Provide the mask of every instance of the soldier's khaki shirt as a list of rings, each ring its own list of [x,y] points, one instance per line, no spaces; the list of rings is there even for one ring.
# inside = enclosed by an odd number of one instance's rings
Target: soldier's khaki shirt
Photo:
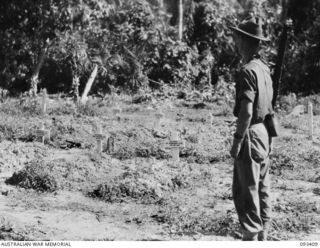
[[[270,70],[267,65],[257,58],[253,58],[250,62],[243,66],[241,70],[238,74],[236,80],[236,98],[234,110],[234,114],[237,118],[240,112],[241,102],[242,99],[247,99],[253,103],[253,114],[251,124],[260,123],[264,121],[265,117],[270,111],[273,94],[272,80],[270,74]]]

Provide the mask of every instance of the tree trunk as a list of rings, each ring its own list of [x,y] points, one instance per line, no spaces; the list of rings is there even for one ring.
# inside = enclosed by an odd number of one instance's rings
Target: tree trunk
[[[90,91],[94,81],[97,75],[98,71],[98,65],[95,65],[94,69],[91,74],[88,80],[84,91],[81,98],[81,103],[84,104],[85,104],[88,98],[87,96],[88,96],[89,91]]]
[[[76,74],[73,75],[72,89],[72,93],[74,100],[74,102],[78,104],[79,102],[79,93],[80,77]]]
[[[178,40],[181,41],[182,41],[183,35],[183,0],[179,0],[179,8],[178,6],[179,12],[178,27]]]
[[[36,96],[37,94],[39,79],[39,73],[44,62],[44,61],[46,54],[48,46],[46,45],[42,50],[39,56],[38,62],[34,71],[32,75],[31,80],[30,91],[31,95]]]

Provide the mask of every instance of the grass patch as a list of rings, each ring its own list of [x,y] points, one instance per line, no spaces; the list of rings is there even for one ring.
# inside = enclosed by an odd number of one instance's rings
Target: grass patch
[[[270,173],[275,175],[279,176],[283,175],[283,172],[288,170],[293,171],[297,165],[296,164],[296,163],[291,156],[285,154],[279,153],[275,153],[270,156],[271,160]]]
[[[3,103],[0,106],[0,112],[12,116],[18,116],[16,115],[23,116],[36,116],[41,114],[41,98],[39,97],[35,98],[27,97],[23,97],[18,99],[12,98],[7,100]]]
[[[298,235],[297,234],[301,235],[304,234],[308,234],[312,233],[315,229],[315,227],[320,224],[319,223],[315,224],[313,220],[313,218],[311,218],[307,215],[306,215],[302,213],[300,214],[286,214],[286,217],[278,217],[271,222],[271,226],[270,231],[271,234],[276,234],[273,236],[277,236],[282,240],[286,240],[288,239],[287,232]]]
[[[211,234],[223,236],[235,236],[239,229],[239,225],[233,214],[229,211],[226,215],[220,214],[212,213],[201,210],[194,206],[194,208],[186,208],[182,205],[171,202],[170,204],[166,205],[155,214],[151,216],[154,220],[162,224],[166,224],[169,226],[167,228],[170,233],[176,235],[187,235],[200,233],[205,234]]]

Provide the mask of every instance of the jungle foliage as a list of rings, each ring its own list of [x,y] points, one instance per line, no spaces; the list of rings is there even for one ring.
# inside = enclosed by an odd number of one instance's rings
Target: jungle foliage
[[[69,93],[81,92],[93,68],[98,65],[99,70],[92,92],[101,96],[113,90],[132,92],[141,90],[160,89],[164,86],[189,89],[199,89],[216,84],[220,80],[231,83],[240,59],[235,50],[229,26],[236,24],[250,12],[254,12],[265,20],[264,33],[272,38],[261,52],[271,65],[275,63],[279,39],[284,21],[290,18],[294,24],[289,39],[281,88],[282,93],[292,92],[299,93],[316,93],[320,91],[319,75],[320,71],[320,0],[274,0],[270,1],[202,0],[183,0],[183,37],[181,41],[177,39],[178,1],[140,0],[27,0],[2,0],[0,7],[0,87],[7,90],[12,94],[18,94],[30,90],[34,81],[38,82],[38,88],[47,88],[50,93],[64,92]]]

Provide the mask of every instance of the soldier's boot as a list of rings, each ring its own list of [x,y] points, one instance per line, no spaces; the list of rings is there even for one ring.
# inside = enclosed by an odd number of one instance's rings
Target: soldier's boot
[[[258,235],[258,241],[267,241],[267,235],[266,231],[262,230],[264,231],[260,231]]]
[[[265,223],[262,231],[259,232],[258,237],[258,241],[267,241],[267,239],[269,228],[269,224],[267,223]]]
[[[243,232],[243,235],[242,240],[245,241],[258,241],[258,233],[255,233]]]

